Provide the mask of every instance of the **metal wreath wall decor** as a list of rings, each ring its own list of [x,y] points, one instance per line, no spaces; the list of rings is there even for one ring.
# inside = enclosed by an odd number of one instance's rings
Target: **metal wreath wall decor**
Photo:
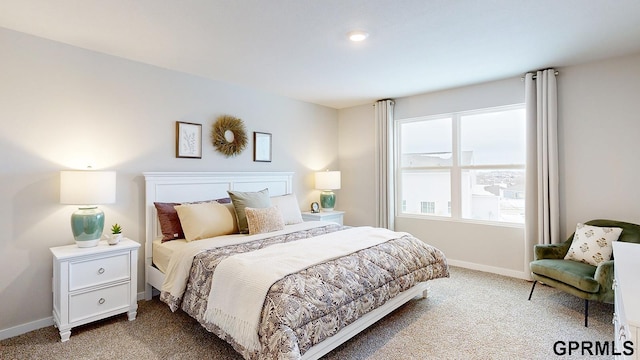
[[[216,150],[228,157],[235,156],[241,153],[247,147],[247,139],[246,130],[243,122],[241,119],[227,115],[221,115],[213,125],[212,134],[212,142]]]

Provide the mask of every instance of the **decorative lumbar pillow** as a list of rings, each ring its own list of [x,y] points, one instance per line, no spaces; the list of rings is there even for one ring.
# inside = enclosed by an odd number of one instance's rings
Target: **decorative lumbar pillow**
[[[245,210],[248,226],[248,230],[250,235],[270,232],[284,229],[285,225],[281,212],[276,206],[265,208],[256,208],[246,207]]]
[[[295,194],[289,194],[287,195],[271,197],[271,201],[272,205],[278,207],[281,213],[284,220],[285,225],[297,224],[303,222],[298,202]]]
[[[216,202],[208,202],[210,203],[188,204],[175,206],[179,218],[185,235],[185,240],[190,241],[237,233],[237,228],[233,210],[230,205],[221,204]]]
[[[610,227],[600,227],[587,225],[579,223],[574,234],[573,240],[568,252],[565,257],[566,260],[573,260],[597,266],[602,262],[610,260],[613,251],[612,242],[617,240],[622,232],[622,228]]]
[[[219,203],[231,203],[231,198],[220,198],[222,199],[192,202],[182,203],[171,203],[153,202],[157,211],[158,220],[160,225],[160,229],[163,235],[162,242],[184,238],[184,233],[177,213],[174,206],[186,204],[194,204],[215,201]]]
[[[248,233],[248,228],[245,210],[246,207],[259,208],[266,208],[271,206],[271,201],[269,195],[268,189],[264,189],[257,192],[251,192],[229,191],[228,192],[235,210],[238,228],[240,233]]]

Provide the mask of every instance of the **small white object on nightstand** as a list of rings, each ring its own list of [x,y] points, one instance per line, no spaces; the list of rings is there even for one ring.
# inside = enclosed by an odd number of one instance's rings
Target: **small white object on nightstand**
[[[140,244],[129,239],[123,239],[119,244],[111,246],[105,241],[100,241],[97,246],[89,248],[80,248],[74,245],[49,248],[53,255],[53,316],[55,324],[59,330],[62,342],[69,340],[71,328],[118,314],[126,312],[130,321],[134,320],[137,314],[137,270],[138,250]]]
[[[305,221],[328,221],[335,222],[341,225],[345,225],[343,223],[344,211],[340,211],[322,212],[317,213],[307,212],[302,212],[302,219]]]

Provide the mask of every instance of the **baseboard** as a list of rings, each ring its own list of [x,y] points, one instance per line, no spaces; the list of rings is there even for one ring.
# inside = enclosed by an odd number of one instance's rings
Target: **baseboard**
[[[42,328],[54,325],[53,316],[19,325],[9,328],[0,330],[0,340],[2,340],[17,336],[32,331]],[[138,301],[145,300],[145,292],[139,292],[136,296]]]
[[[42,328],[54,325],[53,316],[49,317],[27,323],[19,325],[6,329],[0,330],[0,340],[2,340],[17,336],[22,334]]]
[[[447,259],[447,263],[452,266],[462,267],[463,268],[497,274],[525,280],[530,280],[530,276],[523,271],[519,271],[497,267],[480,264],[457,260],[451,259]]]

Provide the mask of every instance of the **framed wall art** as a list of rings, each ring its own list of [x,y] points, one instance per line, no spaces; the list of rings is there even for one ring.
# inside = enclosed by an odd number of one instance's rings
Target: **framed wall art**
[[[176,124],[176,158],[196,158],[200,159],[202,156],[202,125],[194,123],[182,122],[177,121]]]
[[[254,132],[254,162],[272,162],[272,145],[271,143],[272,139],[272,134],[268,133],[258,132]]]

